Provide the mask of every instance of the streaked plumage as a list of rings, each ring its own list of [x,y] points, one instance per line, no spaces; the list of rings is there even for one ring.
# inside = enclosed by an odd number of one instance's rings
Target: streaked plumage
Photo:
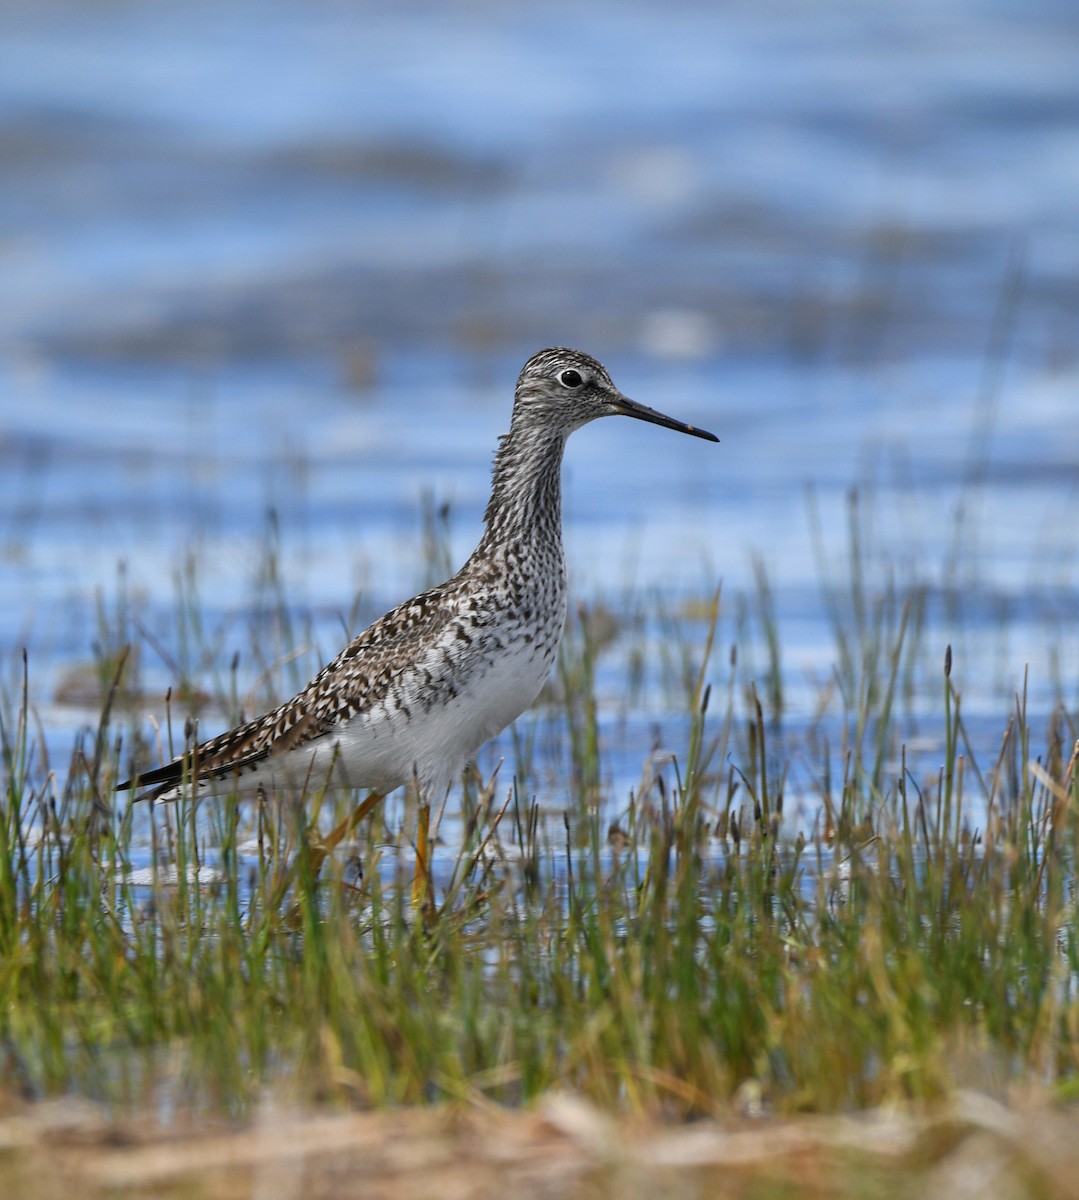
[[[139,798],[175,799],[193,778],[200,792],[231,789],[253,794],[280,785],[318,790],[327,785],[372,788],[384,793],[415,780],[426,798],[437,802],[481,744],[506,727],[536,699],[555,661],[566,614],[566,576],[561,534],[560,470],[565,442],[572,431],[601,416],[625,414],[714,441],[716,437],[627,400],[595,359],[571,349],[553,348],[530,357],[518,378],[510,431],[501,438],[494,464],[492,490],[480,543],[456,576],[394,608],[351,641],[300,693],[267,714],[200,744],[192,753],[117,786],[148,788]]]

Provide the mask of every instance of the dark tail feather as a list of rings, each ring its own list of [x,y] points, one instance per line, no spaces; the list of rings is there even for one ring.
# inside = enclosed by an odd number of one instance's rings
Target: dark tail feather
[[[219,766],[205,766],[196,754],[189,753],[157,768],[141,773],[115,785],[115,791],[128,790],[145,787],[150,789],[132,798],[135,802],[148,799],[156,799],[197,774],[200,781],[225,778],[238,775],[244,770],[267,756],[268,751],[263,749],[238,760]]]
[[[183,777],[185,768],[189,768],[189,759],[181,758],[157,768],[143,772],[115,785],[117,791],[128,790],[149,785],[164,784],[172,785],[180,782]]]
[[[186,756],[162,766],[136,775],[115,785],[115,791],[125,791],[145,787],[151,789],[133,797],[133,801],[154,799],[181,783],[185,775],[190,775],[190,757]]]

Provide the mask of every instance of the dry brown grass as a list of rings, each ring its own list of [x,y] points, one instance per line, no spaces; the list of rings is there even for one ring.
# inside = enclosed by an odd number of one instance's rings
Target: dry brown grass
[[[931,1113],[877,1111],[857,1116],[780,1119],[732,1114],[729,1120],[670,1126],[630,1119],[614,1119],[574,1096],[553,1093],[529,1111],[484,1107],[437,1107],[357,1113],[296,1112],[269,1103],[242,1129],[172,1118],[167,1128],[133,1116],[111,1120],[84,1102],[61,1101],[9,1108],[0,1121],[0,1194],[7,1200],[105,1199],[263,1200],[438,1199],[588,1200],[669,1197],[968,1197],[988,1200],[1035,1197],[1057,1200],[1079,1197],[1079,1113],[1028,1096],[1005,1104],[980,1093],[959,1092],[950,1104]]]

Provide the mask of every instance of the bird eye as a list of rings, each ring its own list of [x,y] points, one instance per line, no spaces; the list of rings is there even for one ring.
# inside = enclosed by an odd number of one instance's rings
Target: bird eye
[[[577,371],[573,369],[568,369],[563,371],[559,377],[561,383],[568,388],[574,389],[580,387],[583,381],[581,374]]]

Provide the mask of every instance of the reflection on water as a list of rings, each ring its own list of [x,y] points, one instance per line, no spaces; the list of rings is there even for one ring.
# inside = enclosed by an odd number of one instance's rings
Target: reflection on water
[[[81,718],[49,707],[59,675],[98,638],[94,595],[114,596],[119,562],[149,629],[166,638],[185,556],[197,557],[201,603],[222,630],[221,661],[230,661],[261,570],[267,509],[276,512],[286,594],[314,617],[326,656],[358,590],[365,618],[412,591],[423,573],[418,514],[424,492],[451,503],[453,558],[462,559],[477,537],[489,462],[521,361],[541,344],[573,343],[603,358],[626,393],[719,433],[715,454],[624,422],[586,430],[571,442],[566,469],[567,546],[578,597],[631,587],[708,594],[721,576],[729,599],[720,640],[733,641],[737,594],[752,591],[755,554],[771,579],[793,720],[806,719],[835,655],[805,491],[812,488],[824,555],[835,566],[847,542],[847,491],[858,487],[868,584],[929,590],[928,655],[955,644],[969,716],[994,737],[1027,662],[1037,703],[1074,699],[1076,594],[1077,318],[1079,311],[1079,16],[1072,5],[1019,3],[775,4],[358,6],[277,4],[5,6],[0,20],[0,646],[30,645],[33,688],[60,743]],[[641,770],[640,727],[608,717],[620,786]],[[166,643],[148,681],[166,688],[179,647]]]

